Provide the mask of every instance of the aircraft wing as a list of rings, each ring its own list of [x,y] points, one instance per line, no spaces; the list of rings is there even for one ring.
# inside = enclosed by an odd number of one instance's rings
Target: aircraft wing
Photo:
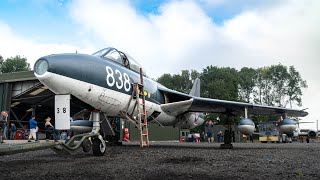
[[[244,108],[247,108],[249,113],[251,114],[264,115],[268,115],[272,114],[277,115],[281,115],[285,113],[287,113],[288,116],[303,117],[308,115],[308,113],[302,110],[284,108],[282,107],[277,107],[260,105],[249,103],[238,102],[221,100],[215,99],[202,98],[194,97],[193,102],[189,110],[191,111],[200,112],[210,112],[214,111],[223,112],[231,112],[243,114],[244,110]]]
[[[175,116],[187,112],[197,112],[220,113],[231,113],[235,115],[244,115],[244,108],[247,108],[249,114],[264,115],[283,115],[285,112],[288,116],[303,117],[308,115],[308,113],[302,110],[284,108],[282,107],[276,107],[260,105],[253,104],[240,102],[230,101],[215,99],[196,97],[177,92],[169,89],[160,89],[169,96],[173,96],[180,97],[181,100],[170,103],[162,104],[161,106],[162,110],[168,114]]]

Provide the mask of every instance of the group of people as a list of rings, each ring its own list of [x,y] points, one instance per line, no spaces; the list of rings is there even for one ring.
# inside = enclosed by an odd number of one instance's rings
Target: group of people
[[[3,141],[7,139],[7,132],[9,129],[9,139],[14,141],[17,128],[14,123],[11,123],[9,128],[8,125],[8,119],[7,121],[8,114],[6,111],[2,111],[0,115],[0,143],[6,143]],[[60,133],[58,129],[57,131],[53,125],[52,125],[51,121],[51,117],[47,117],[45,120],[45,129],[46,139],[47,141],[51,139],[51,135],[53,135],[54,142],[58,142],[59,137]],[[28,138],[28,142],[31,142],[32,138],[36,142],[40,141],[39,140],[39,133],[38,123],[35,118],[36,118],[35,115],[32,115],[30,120],[29,121],[29,125],[30,129]],[[66,135],[66,139],[70,139],[71,133],[69,130]]]
[[[248,137],[246,134],[242,134],[243,141],[246,142],[248,138],[249,140],[249,141],[253,143],[254,141],[253,134],[250,134]]]
[[[205,135],[207,138],[209,143],[213,143],[214,141],[214,134],[213,129],[214,123],[210,120],[206,122],[205,125]],[[218,143],[224,142],[223,141],[223,136],[222,131],[219,131],[217,134],[217,139]]]
[[[0,117],[0,142],[2,143],[6,143],[3,141],[7,139],[7,132],[9,129],[9,139],[12,140],[14,139],[14,136],[17,129],[14,123],[11,123],[10,127],[8,129],[8,123],[7,119],[8,115],[6,111],[2,111],[0,115],[1,119]]]
[[[45,126],[46,140],[49,141],[52,134],[55,142],[58,142],[59,136],[59,131],[55,129],[51,122],[51,117],[47,117],[45,120]],[[31,142],[31,139],[33,139],[37,142],[39,140],[38,131],[39,129],[37,125],[38,123],[35,119],[35,115],[32,115],[31,119],[29,121],[30,131],[28,139],[28,142]]]
[[[207,139],[209,143],[213,143],[214,141],[214,124],[212,120],[210,120],[206,122],[204,126],[205,127],[204,131],[201,135],[201,137],[200,138],[200,133],[193,133],[188,135],[188,141],[191,142],[200,142],[200,139],[204,140]],[[219,131],[217,134],[217,141],[218,143],[222,143],[223,141],[223,136],[222,131]]]

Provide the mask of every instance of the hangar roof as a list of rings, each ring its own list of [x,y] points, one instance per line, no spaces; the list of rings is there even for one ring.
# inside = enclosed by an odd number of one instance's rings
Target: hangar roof
[[[37,80],[37,78],[35,76],[33,71],[23,71],[21,72],[5,73],[0,75],[0,82],[13,82],[20,81],[33,80]]]

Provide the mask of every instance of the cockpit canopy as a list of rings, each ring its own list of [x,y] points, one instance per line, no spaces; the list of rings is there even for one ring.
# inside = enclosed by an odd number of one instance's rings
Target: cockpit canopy
[[[140,73],[140,68],[144,69],[143,70],[143,75],[146,76],[145,69],[135,60],[129,55],[128,54],[117,50],[117,49],[109,47],[110,48],[105,48],[91,55],[95,56],[102,57],[100,58],[111,60],[121,65],[138,73]]]

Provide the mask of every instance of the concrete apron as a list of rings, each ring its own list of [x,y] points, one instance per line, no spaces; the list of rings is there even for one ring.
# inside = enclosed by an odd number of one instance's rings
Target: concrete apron
[[[61,144],[58,142],[56,143],[52,140],[48,141],[44,140],[40,140],[39,142],[33,142],[35,141],[29,142],[26,141],[28,140],[5,140],[5,143],[0,144],[0,156],[12,154],[22,153],[24,152],[33,151],[51,148],[57,145],[57,144]]]

